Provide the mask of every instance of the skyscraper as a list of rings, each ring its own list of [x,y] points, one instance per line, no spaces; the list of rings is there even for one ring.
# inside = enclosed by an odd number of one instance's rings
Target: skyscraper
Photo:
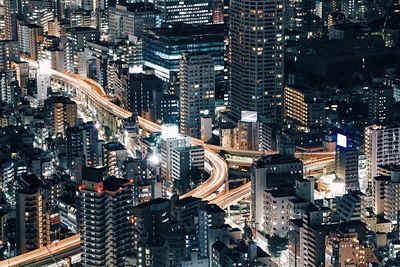
[[[252,111],[257,111],[260,115],[264,116],[271,122],[281,122],[283,106],[282,102],[283,94],[283,5],[282,1],[278,1],[262,0],[258,1],[246,0],[232,0],[230,8],[230,73],[231,81],[230,85],[231,95],[231,109],[232,113],[236,119],[240,118],[241,111],[245,110]]]
[[[180,114],[181,132],[197,138],[200,137],[201,116],[209,116],[214,117],[215,103],[215,78],[214,65],[211,56],[208,54],[187,54],[186,52],[181,60],[180,67]]]

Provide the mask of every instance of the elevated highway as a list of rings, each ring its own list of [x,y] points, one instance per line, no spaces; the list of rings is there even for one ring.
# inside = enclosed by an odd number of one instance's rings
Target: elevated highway
[[[51,244],[45,247],[40,248],[0,262],[0,267],[39,266],[46,266],[62,259],[76,254],[80,252],[80,235],[78,234]]]

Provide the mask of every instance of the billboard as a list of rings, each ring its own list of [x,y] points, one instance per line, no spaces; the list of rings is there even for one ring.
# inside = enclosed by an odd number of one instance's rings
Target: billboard
[[[337,135],[337,145],[344,148],[347,148],[348,144],[347,136],[339,133]]]
[[[241,121],[244,122],[256,122],[257,120],[257,112],[251,111],[241,111]]]

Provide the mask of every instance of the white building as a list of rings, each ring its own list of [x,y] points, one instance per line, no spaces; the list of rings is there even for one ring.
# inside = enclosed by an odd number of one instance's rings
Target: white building
[[[400,155],[399,151],[400,147],[400,127],[372,125],[365,128],[364,137],[364,152],[367,158],[368,164],[368,177],[370,184],[377,173],[377,168],[381,165],[400,164]]]
[[[181,147],[186,147],[190,146],[190,137],[183,135],[179,134],[178,126],[174,125],[162,125],[162,132],[160,141],[161,155],[161,172],[162,176],[168,179],[172,177],[172,161],[173,159],[172,154],[172,150]]]

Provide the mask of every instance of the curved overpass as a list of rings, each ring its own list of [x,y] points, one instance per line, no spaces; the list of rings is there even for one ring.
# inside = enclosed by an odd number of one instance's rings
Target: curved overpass
[[[82,93],[97,105],[114,116],[120,119],[126,119],[131,117],[132,113],[111,102],[101,85],[90,79],[82,77],[76,74],[68,73],[62,73],[51,69],[50,74],[54,77],[63,82],[81,90],[80,93]],[[206,146],[205,146],[205,157],[212,167],[212,171],[209,179],[208,179],[201,185],[180,197],[182,198],[190,196],[202,198],[206,198],[213,193],[220,187],[223,185],[228,174],[228,168],[226,163],[223,158]],[[141,128],[151,132],[160,131],[161,127],[157,124],[143,118],[139,117],[138,121]],[[191,137],[191,143],[195,145],[205,145],[202,141]]]

